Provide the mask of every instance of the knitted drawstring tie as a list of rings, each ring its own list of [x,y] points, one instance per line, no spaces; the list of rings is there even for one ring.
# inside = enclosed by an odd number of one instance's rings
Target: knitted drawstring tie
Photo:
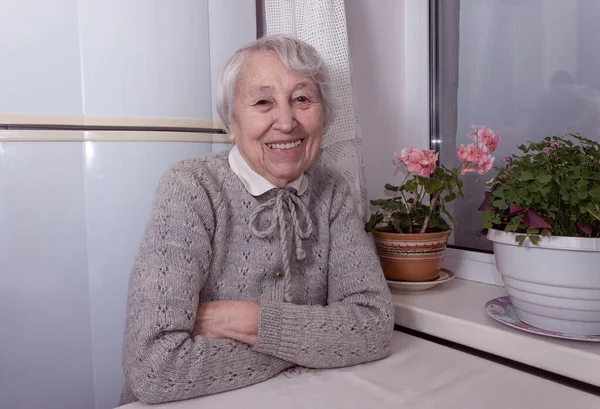
[[[306,256],[302,241],[309,238],[313,230],[313,225],[307,207],[299,197],[292,191],[288,189],[279,189],[276,196],[256,208],[252,214],[249,221],[249,227],[253,235],[259,238],[263,239],[274,233],[279,225],[279,234],[284,274],[284,302],[290,302],[291,298],[290,239],[293,239],[295,246],[296,259],[300,261],[304,260]],[[260,213],[271,211],[271,222],[264,230],[260,230],[255,222]],[[303,218],[304,228],[301,227],[300,218]],[[286,212],[291,217],[291,226],[290,224]]]

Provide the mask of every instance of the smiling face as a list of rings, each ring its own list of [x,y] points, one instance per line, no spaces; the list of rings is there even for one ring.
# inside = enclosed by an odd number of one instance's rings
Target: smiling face
[[[310,165],[318,153],[323,131],[323,109],[318,88],[310,78],[291,71],[286,68],[274,52],[262,52],[248,56],[244,69],[239,75],[235,89],[234,118],[230,128],[230,137],[236,144],[242,156],[253,170],[278,187],[284,187],[303,173]]]

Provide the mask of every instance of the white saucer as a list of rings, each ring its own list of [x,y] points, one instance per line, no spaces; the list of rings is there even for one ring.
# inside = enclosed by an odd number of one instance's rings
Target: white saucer
[[[588,336],[584,335],[572,335],[538,328],[530,325],[519,320],[508,296],[496,298],[487,302],[485,306],[485,309],[489,316],[498,321],[511,327],[531,333],[557,338],[593,342],[600,342],[600,335],[592,335]]]
[[[432,281],[420,282],[397,281],[391,280],[386,280],[390,288],[398,290],[407,291],[423,291],[429,289],[438,285],[449,281],[454,278],[454,273],[447,269],[443,268],[440,269],[438,278]]]

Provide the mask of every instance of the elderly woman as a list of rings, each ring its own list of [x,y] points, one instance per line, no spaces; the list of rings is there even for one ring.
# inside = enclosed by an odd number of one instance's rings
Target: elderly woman
[[[333,112],[328,86],[328,72],[314,47],[287,36],[264,37],[236,52],[223,69],[220,80],[218,111],[235,144],[229,152],[186,160],[171,167],[160,181],[150,218],[130,280],[126,329],[123,349],[126,384],[121,403],[139,400],[148,403],[173,401],[226,391],[264,381],[290,366],[299,365],[315,368],[341,367],[381,359],[388,354],[393,323],[392,300],[370,239],[364,231],[347,183],[337,172],[311,165],[318,153],[323,131]]]

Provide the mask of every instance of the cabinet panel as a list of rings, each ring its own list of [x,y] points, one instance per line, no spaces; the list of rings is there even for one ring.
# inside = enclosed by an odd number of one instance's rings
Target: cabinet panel
[[[0,49],[1,53],[0,74],[0,112],[48,113],[57,114],[82,114],[82,94],[77,12],[77,0],[13,0],[0,2]]]
[[[210,55],[208,13],[207,0],[103,0],[80,0],[80,22],[83,63],[85,113],[91,115],[181,117],[211,119]]]
[[[81,143],[39,143],[1,142],[0,147],[0,320],[0,407],[15,409],[44,408],[93,408],[94,401],[90,323],[90,301],[87,268],[83,173]]]

